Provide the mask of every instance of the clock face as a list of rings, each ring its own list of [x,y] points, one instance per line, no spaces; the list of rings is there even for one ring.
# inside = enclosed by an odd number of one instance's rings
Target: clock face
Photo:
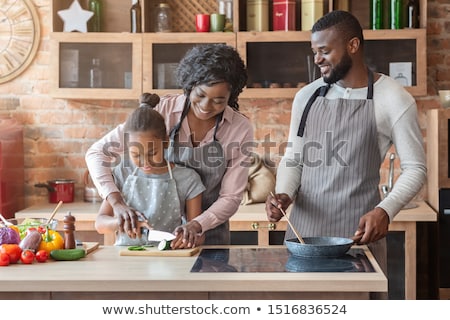
[[[31,0],[0,0],[0,83],[8,81],[20,74],[32,61],[37,50],[39,43],[40,33],[38,16],[35,8]]]

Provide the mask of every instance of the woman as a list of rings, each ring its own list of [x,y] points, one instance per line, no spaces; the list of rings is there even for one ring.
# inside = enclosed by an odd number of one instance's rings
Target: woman
[[[250,121],[238,111],[238,97],[246,84],[247,76],[245,65],[235,49],[223,44],[208,44],[194,47],[186,53],[177,70],[177,80],[184,93],[164,96],[156,108],[163,116],[169,129],[169,147],[167,151],[167,160],[186,165],[196,170],[206,188],[202,198],[202,214],[191,221],[177,228],[177,232],[183,232],[184,247],[192,247],[196,245],[200,236],[205,234],[205,244],[228,244],[230,240],[228,220],[237,210],[247,183],[248,175],[249,153],[245,149],[251,147],[253,139],[253,131]],[[87,152],[86,160],[91,176],[102,197],[109,202],[120,222],[121,230],[138,237],[137,221],[141,214],[126,204],[112,178],[110,167],[117,163],[119,154],[123,154],[124,148],[123,124],[119,126],[95,143]],[[189,241],[194,237],[195,241]]]

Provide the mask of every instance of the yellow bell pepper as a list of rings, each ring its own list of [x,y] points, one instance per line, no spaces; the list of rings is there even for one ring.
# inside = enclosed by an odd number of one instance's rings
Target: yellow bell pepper
[[[59,232],[55,231],[56,230],[47,229],[45,233],[43,234],[42,235],[42,240],[39,246],[38,250],[46,250],[49,255],[52,250],[60,249],[64,249],[64,239]]]

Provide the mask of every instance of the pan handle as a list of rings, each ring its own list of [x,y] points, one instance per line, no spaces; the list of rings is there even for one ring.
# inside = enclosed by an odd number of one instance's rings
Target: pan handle
[[[56,190],[51,186],[47,184],[42,183],[39,183],[34,185],[36,187],[42,188],[46,188],[49,192],[55,192]]]

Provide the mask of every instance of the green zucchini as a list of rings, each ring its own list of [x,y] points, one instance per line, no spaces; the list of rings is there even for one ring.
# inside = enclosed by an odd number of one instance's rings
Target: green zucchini
[[[158,245],[158,249],[161,251],[165,250],[169,250],[172,248],[170,247],[171,241],[169,240],[163,240],[161,241],[160,241]]]
[[[82,258],[86,256],[86,251],[83,249],[59,249],[55,250],[52,250],[50,253],[51,258],[55,260],[62,261],[68,261],[77,260]]]

